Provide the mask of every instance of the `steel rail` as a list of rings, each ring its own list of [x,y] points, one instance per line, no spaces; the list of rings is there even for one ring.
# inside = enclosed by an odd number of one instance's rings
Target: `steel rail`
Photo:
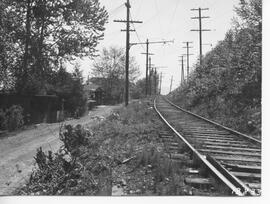
[[[248,140],[257,144],[261,146],[261,141],[249,136],[239,132],[215,122],[205,118],[201,116],[186,110],[178,106],[169,100],[165,97],[161,97],[167,102],[174,107],[186,113],[204,121],[217,127],[222,129],[226,130],[234,135],[242,137],[244,139]],[[258,195],[250,188],[239,179],[235,176],[232,174],[220,164],[213,159],[212,157],[208,156],[207,159],[212,162],[213,165],[218,169],[234,184],[238,186],[247,194],[254,196]]]
[[[257,143],[261,145],[261,141],[249,136],[234,130],[230,128],[224,126],[220,124],[210,120],[201,116],[186,110],[180,107],[173,103],[169,100],[167,98],[163,97],[165,100],[173,106],[181,110],[182,111],[192,115],[209,123],[226,130],[234,134],[235,135],[237,135],[249,140]]]
[[[217,177],[230,189],[232,190],[232,192],[239,196],[243,196],[246,194],[242,192],[241,191],[241,190],[233,184],[219,171],[207,160],[206,156],[203,155],[198,152],[182,135],[167,121],[157,108],[156,103],[156,97],[154,100],[154,108],[156,112],[157,112],[159,116],[170,129],[183,141],[200,161],[202,161],[205,166]]]

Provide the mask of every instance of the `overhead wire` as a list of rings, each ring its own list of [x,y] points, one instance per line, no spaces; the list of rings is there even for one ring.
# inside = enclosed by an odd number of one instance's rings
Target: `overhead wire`
[[[142,2],[145,0],[140,0],[139,6],[137,10],[136,9],[136,14],[139,15],[142,7]]]
[[[169,25],[168,32],[166,33],[170,33],[172,26],[172,24],[174,20],[177,9],[179,5],[179,2],[181,1],[177,1],[177,4],[175,8],[171,19]]]
[[[125,5],[123,4],[122,4],[117,7],[109,11],[108,14],[111,15],[115,13],[116,12],[118,12],[121,7]]]
[[[134,29],[138,40],[140,42],[138,43],[142,43],[142,42],[135,27],[134,23],[132,23]],[[130,16],[132,22],[133,17],[132,19],[132,16],[130,11]],[[144,51],[144,48],[142,44],[139,45],[141,45],[141,46]]]
[[[158,21],[161,34],[161,38],[163,36],[163,32],[160,19],[160,16],[158,16]],[[158,7],[157,0],[155,0],[155,4],[156,12],[159,13],[159,8]]]

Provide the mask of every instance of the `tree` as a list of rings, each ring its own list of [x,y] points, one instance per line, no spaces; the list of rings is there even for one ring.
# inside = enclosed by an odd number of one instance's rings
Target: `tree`
[[[0,87],[3,91],[7,91],[13,88],[15,83],[14,72],[17,63],[16,58],[17,60],[22,52],[22,48],[18,45],[14,39],[19,37],[17,36],[23,28],[20,19],[17,15],[15,11],[9,11],[6,9],[8,5],[9,1],[5,0],[0,1],[0,59]],[[13,32],[16,30],[18,32]]]
[[[48,93],[50,94],[57,95],[61,100],[64,99],[64,108],[68,115],[77,117],[83,115],[85,111],[86,105],[86,96],[84,95],[82,71],[80,69],[80,64],[76,63],[74,67],[74,69],[72,73],[67,72],[65,68],[65,67],[62,66],[58,71],[53,73],[51,77],[50,84],[51,84],[48,88]]]
[[[105,91],[105,101],[115,102],[119,103],[123,101],[124,92],[125,86],[124,88],[125,76],[125,56],[124,49],[115,47],[111,47],[108,49],[104,48],[101,53],[100,57],[96,60],[93,66],[92,73],[93,76],[100,79],[98,83],[99,83]],[[135,82],[135,81],[139,74],[139,68],[135,61],[135,57],[131,57],[130,62],[129,79],[131,83]]]
[[[139,79],[136,83],[132,83],[131,86],[130,92],[131,94],[131,98],[135,99],[139,99],[145,97],[145,78],[141,79]]]
[[[67,60],[72,60],[78,57],[86,56],[91,57],[95,56],[95,48],[103,36],[104,26],[108,19],[108,15],[104,7],[101,7],[98,0],[8,0],[4,0],[3,6],[0,10],[4,12],[7,16],[11,16],[14,18],[4,18],[4,23],[11,22],[10,25],[17,24],[22,25],[11,30],[13,34],[12,39],[14,45],[20,48],[19,50],[20,54],[14,59],[16,62],[16,67],[9,67],[8,69],[15,77],[15,88],[18,93],[46,93],[46,86],[51,70],[57,69]]]

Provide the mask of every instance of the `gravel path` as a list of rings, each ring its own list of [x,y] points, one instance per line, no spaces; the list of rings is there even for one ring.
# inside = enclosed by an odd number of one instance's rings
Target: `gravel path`
[[[52,124],[41,124],[34,127],[30,129],[16,132],[11,134],[7,137],[0,138],[0,151],[1,155],[0,166],[0,195],[11,195],[13,190],[22,184],[27,180],[29,175],[31,171],[34,166],[34,160],[33,158],[36,152],[36,149],[41,146],[45,151],[52,150],[53,152],[57,151],[61,143],[58,136],[60,125],[60,123],[56,123]],[[98,108],[90,112],[90,114],[79,119],[76,119],[65,122],[65,124],[70,124],[75,125],[77,124],[88,125],[90,126],[97,123],[96,116],[108,117],[112,111],[119,106],[99,106]]]

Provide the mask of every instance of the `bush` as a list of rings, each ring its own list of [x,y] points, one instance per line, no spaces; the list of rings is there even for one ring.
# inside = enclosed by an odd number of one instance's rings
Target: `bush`
[[[64,130],[63,132],[61,129],[59,136],[64,145],[62,147],[65,151],[70,153],[71,155],[75,157],[79,155],[80,152],[79,151],[80,146],[88,144],[89,139],[91,136],[91,132],[85,129],[80,125],[78,125],[74,127],[70,125],[65,125]]]
[[[48,152],[49,153],[44,152],[41,147],[37,149],[36,156],[34,157],[36,164],[36,168],[32,171],[29,182],[19,189],[18,188],[18,193],[22,195],[94,195],[102,189],[104,185],[104,172],[109,172],[109,165],[111,161],[108,157],[97,155],[98,149],[93,148],[96,142],[95,138],[93,138],[92,132],[84,128],[80,124],[74,127],[70,125],[65,125],[60,131],[60,140],[64,143],[56,153]]]
[[[7,123],[5,113],[1,108],[0,110],[0,130],[4,130],[8,127],[5,126],[7,126],[6,121]]]
[[[8,109],[7,110],[5,114],[5,118],[7,129],[10,131],[16,130],[20,128],[24,125],[23,116],[23,108],[21,106],[17,105],[13,105]]]

